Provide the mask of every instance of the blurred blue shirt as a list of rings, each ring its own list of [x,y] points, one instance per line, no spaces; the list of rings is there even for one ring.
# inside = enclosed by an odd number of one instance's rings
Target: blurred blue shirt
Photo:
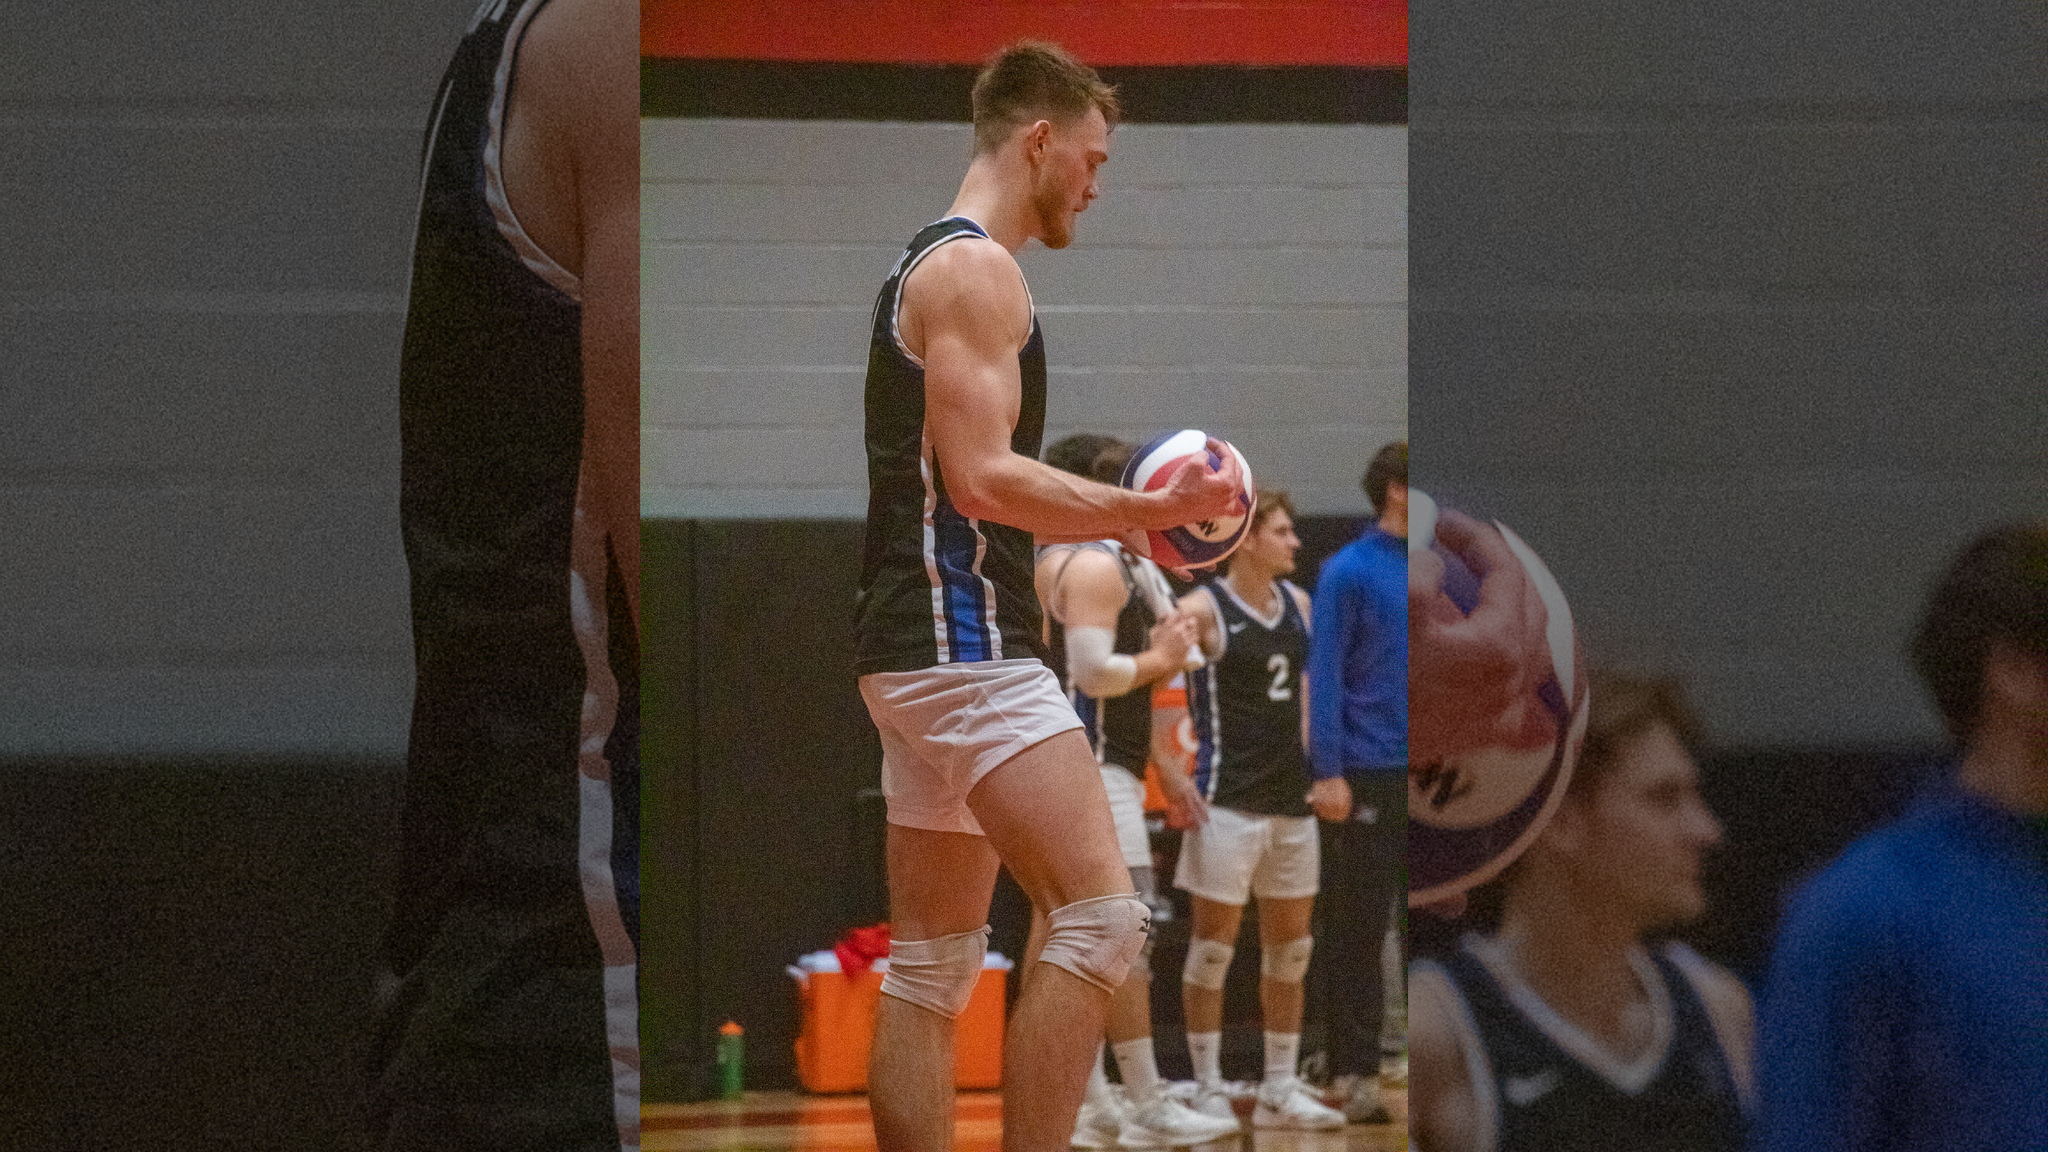
[[[1406,542],[1375,525],[1324,562],[1313,598],[1309,682],[1311,770],[1318,780],[1347,772],[1388,771],[1405,768],[1408,752],[1407,699],[1408,638],[1406,600],[1407,566]]]
[[[1924,794],[1901,820],[1865,836],[1795,894],[1782,926],[1759,1016],[1760,1121],[1756,1146],[1762,1152],[1907,1149],[2048,1150],[2048,846],[2039,827],[1945,780]]]

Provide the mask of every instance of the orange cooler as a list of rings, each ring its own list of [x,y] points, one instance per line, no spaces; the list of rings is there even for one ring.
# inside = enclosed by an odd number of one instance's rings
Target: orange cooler
[[[805,1090],[815,1093],[861,1092],[867,1089],[867,1066],[883,975],[874,969],[852,976],[836,971],[810,972],[791,966],[789,971],[798,983],[802,1025],[794,1046],[798,1079]],[[1007,961],[1000,967],[984,967],[967,1006],[957,1020],[955,1087],[963,1089],[990,1089],[1000,1087]]]

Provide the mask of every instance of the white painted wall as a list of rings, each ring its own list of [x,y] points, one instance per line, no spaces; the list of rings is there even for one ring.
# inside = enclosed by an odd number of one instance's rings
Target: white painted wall
[[[1193,426],[1220,433],[1243,449],[1262,483],[1289,488],[1305,513],[1365,513],[1359,479],[1372,450],[1406,434],[1406,129],[1398,126],[1127,125],[1117,129],[1100,199],[1080,218],[1075,244],[1057,253],[1032,244],[1020,257],[1040,312],[1049,352],[1048,441],[1079,429],[1136,437],[1169,427]],[[643,121],[643,515],[651,517],[863,517],[867,506],[861,431],[868,320],[875,295],[908,238],[949,206],[971,151],[971,128],[958,124],[653,119]]]

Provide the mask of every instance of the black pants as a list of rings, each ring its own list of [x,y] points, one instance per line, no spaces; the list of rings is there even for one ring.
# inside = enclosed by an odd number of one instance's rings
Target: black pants
[[[1321,870],[1313,980],[1325,1014],[1330,1075],[1376,1075],[1380,1059],[1380,1035],[1385,1021],[1386,979],[1404,979],[1403,972],[1383,972],[1382,948],[1394,902],[1405,894],[1406,772],[1377,771],[1347,774],[1353,793],[1353,818],[1341,824],[1321,823]]]

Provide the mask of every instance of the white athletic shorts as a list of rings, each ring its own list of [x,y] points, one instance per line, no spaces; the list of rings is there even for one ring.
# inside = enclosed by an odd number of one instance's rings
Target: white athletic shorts
[[[1125,768],[1113,765],[1099,765],[1100,773],[1107,792],[1120,851],[1125,865],[1130,868],[1149,868],[1153,864],[1143,810],[1145,784]]]
[[[1265,899],[1289,899],[1315,896],[1319,887],[1319,836],[1314,816],[1290,817],[1253,814],[1211,805],[1207,822],[1184,832],[1174,885],[1213,902],[1242,906],[1252,895]]]
[[[967,794],[983,776],[1021,751],[1062,732],[1082,727],[1077,715],[1049,668],[1034,658],[947,664],[913,672],[871,673],[859,678],[860,690],[879,732],[883,750],[882,783],[890,823],[923,829],[983,834],[966,803]]]

